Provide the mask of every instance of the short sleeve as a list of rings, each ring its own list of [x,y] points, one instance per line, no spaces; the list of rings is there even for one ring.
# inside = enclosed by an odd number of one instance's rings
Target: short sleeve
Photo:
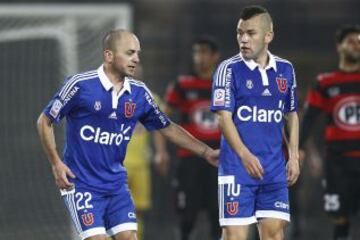
[[[180,106],[183,100],[182,93],[182,88],[181,90],[179,81],[177,81],[172,83],[168,86],[168,87],[166,91],[165,98],[167,104],[171,106],[176,107]]]
[[[65,83],[61,88],[54,96],[48,104],[43,111],[43,112],[52,122],[56,123],[60,122],[60,120],[70,112],[75,105],[77,96],[80,89],[80,88],[76,83],[73,78],[65,79]]]
[[[290,76],[289,83],[287,87],[288,88],[285,103],[285,107],[284,111],[285,113],[297,111],[298,105],[298,101],[296,89],[297,89],[296,77],[294,68],[293,68],[291,64],[291,71]]]
[[[228,111],[233,112],[235,107],[234,87],[233,74],[232,68],[225,62],[219,65],[213,77],[212,89],[211,104],[211,108],[210,106],[211,111],[227,110]]]
[[[309,106],[321,109],[322,110],[324,110],[327,102],[326,97],[324,96],[320,82],[321,77],[319,76],[315,84],[308,93],[306,99],[306,104]]]
[[[166,115],[161,111],[153,96],[147,88],[144,92],[145,103],[144,106],[144,113],[139,120],[144,125],[147,130],[152,131],[150,130],[155,130],[167,127],[170,123],[170,121]]]

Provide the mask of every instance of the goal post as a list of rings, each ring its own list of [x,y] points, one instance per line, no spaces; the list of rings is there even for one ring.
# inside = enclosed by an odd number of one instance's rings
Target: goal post
[[[60,83],[68,75],[97,68],[102,62],[102,39],[105,33],[114,28],[133,29],[133,14],[132,5],[126,4],[0,4],[0,107],[2,111],[0,121],[1,136],[0,141],[0,239],[11,239],[48,240],[77,239],[74,235],[66,209],[55,186],[51,170],[41,147],[35,128],[36,120],[42,110],[55,92],[59,89]],[[63,131],[60,127],[57,136],[59,153],[62,152]]]

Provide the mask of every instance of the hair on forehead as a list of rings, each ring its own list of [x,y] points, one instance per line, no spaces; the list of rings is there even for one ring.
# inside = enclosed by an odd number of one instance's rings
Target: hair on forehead
[[[360,25],[352,24],[354,25],[345,25],[337,29],[335,37],[336,43],[342,43],[343,40],[350,34],[355,33],[360,34]]]
[[[243,9],[240,14],[240,18],[244,20],[247,20],[255,16],[262,14],[269,14],[266,8],[263,7],[259,5],[253,5],[243,8]]]
[[[261,15],[261,21],[266,28],[269,28],[269,30],[272,30],[273,21],[267,9],[259,5],[253,5],[246,7],[241,11],[240,15],[240,19],[244,20],[245,21],[250,19],[256,16]]]
[[[212,52],[217,52],[219,51],[219,47],[216,38],[210,35],[203,35],[201,36],[200,36],[196,39],[193,41],[192,45],[204,45],[208,47]]]
[[[116,30],[112,30],[105,34],[105,35],[103,39],[103,50],[115,50],[116,42],[120,40],[124,35],[125,34],[129,34],[130,32],[126,30],[122,29],[114,29]]]

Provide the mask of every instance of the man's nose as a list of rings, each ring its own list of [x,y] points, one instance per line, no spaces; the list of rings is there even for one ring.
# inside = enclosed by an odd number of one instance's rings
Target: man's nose
[[[248,42],[249,39],[247,34],[244,34],[240,36],[240,41],[245,43]]]
[[[134,59],[133,57],[133,62],[138,63],[140,62],[140,58],[138,54],[135,54]]]

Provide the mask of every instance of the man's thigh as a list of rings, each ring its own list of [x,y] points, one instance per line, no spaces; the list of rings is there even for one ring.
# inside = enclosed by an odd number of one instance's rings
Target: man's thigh
[[[137,229],[136,217],[134,204],[131,197],[130,192],[127,185],[123,185],[120,193],[109,196],[109,202],[106,210],[104,215],[105,223],[105,227],[109,236],[114,236],[119,233],[127,231],[136,231]]]
[[[288,190],[287,183],[278,183],[264,184],[259,187],[257,194],[255,210],[255,215],[258,220],[266,218],[278,219],[283,220],[289,222],[290,220],[290,207]]]
[[[83,189],[77,187],[68,191],[62,190],[61,193],[64,202],[70,215],[74,225],[81,239],[87,239],[91,237],[98,236],[106,236],[106,230],[104,226],[104,214],[107,204],[107,200],[100,195],[91,191]]]
[[[233,175],[229,175],[225,176],[219,176],[218,181],[218,190],[219,212],[219,216],[220,226],[224,227],[227,226],[240,226],[252,224],[257,222],[255,216],[255,212],[256,194],[258,186],[241,185],[238,181],[237,177]]]
[[[77,187],[70,191],[62,191],[62,195],[63,199],[81,239],[86,239],[91,237],[108,235],[112,236],[125,231],[136,231],[137,228],[135,210],[127,185],[124,185],[119,194],[111,195],[107,195],[90,191],[89,190]]]

